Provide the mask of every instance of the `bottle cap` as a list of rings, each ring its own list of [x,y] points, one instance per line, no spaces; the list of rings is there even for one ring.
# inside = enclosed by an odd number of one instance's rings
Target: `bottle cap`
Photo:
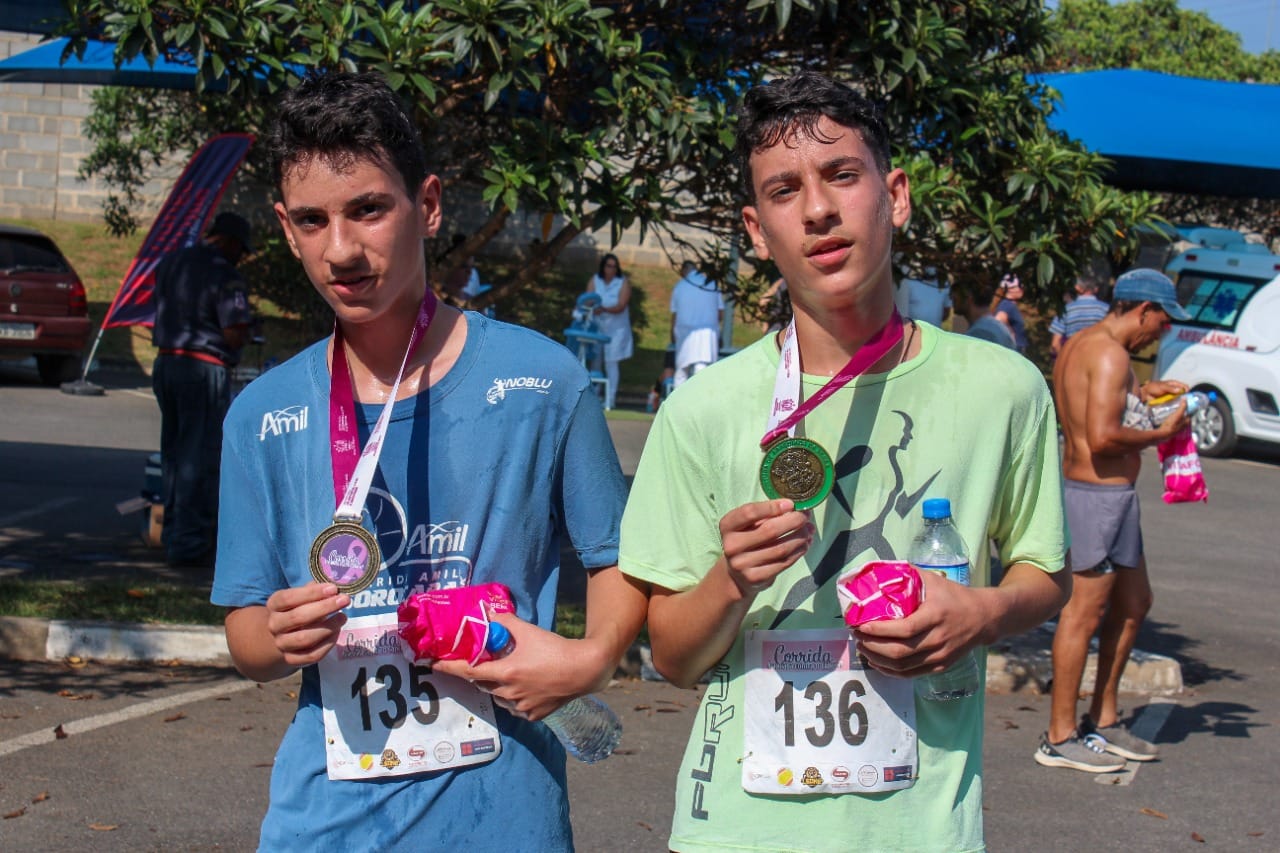
[[[491,653],[496,653],[501,651],[506,648],[511,639],[509,630],[502,624],[495,621],[489,622],[489,631],[485,646],[486,650]]]
[[[936,519],[949,518],[951,515],[951,508],[949,499],[945,498],[933,498],[924,500],[923,507],[923,517],[926,519]]]
[[[1207,391],[1207,397],[1210,403],[1217,401],[1218,395],[1216,391]]]

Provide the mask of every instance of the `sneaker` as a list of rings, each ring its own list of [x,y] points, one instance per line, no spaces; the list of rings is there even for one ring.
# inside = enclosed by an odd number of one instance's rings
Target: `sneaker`
[[[1082,735],[1098,737],[1102,742],[1102,748],[1107,752],[1132,760],[1142,762],[1155,760],[1158,755],[1158,746],[1130,733],[1124,724],[1119,722],[1109,727],[1098,728],[1087,714],[1082,717],[1078,730]]]
[[[1122,770],[1125,765],[1124,761],[1108,755],[1102,746],[1103,740],[1095,735],[1088,735],[1082,738],[1076,733],[1060,744],[1049,743],[1047,733],[1043,733],[1039,747],[1034,755],[1035,762],[1047,767],[1063,767],[1093,773],[1104,773]]]

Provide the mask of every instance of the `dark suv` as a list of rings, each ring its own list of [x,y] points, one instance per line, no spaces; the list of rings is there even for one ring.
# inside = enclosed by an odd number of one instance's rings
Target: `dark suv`
[[[81,355],[91,333],[85,288],[70,264],[50,237],[32,229],[0,224],[0,357],[35,357],[40,378],[48,386],[77,378]]]

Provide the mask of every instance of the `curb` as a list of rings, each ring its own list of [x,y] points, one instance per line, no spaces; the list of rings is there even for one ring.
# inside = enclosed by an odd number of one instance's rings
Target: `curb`
[[[209,626],[161,625],[54,620],[23,617],[0,617],[0,658],[19,660],[59,660],[70,657],[109,661],[164,661],[179,660],[200,663],[231,664],[222,627]]]
[[[1048,695],[1052,679],[1051,647],[1054,629],[1051,625],[1042,625],[1021,635],[1004,640],[987,649],[986,690],[1000,694],[1024,693]],[[1182,693],[1183,685],[1180,664],[1174,658],[1134,649],[1121,679],[1120,688],[1122,692],[1164,696]],[[664,680],[653,666],[650,648],[641,646],[640,651],[640,677],[652,681]],[[1093,640],[1082,681],[1082,689],[1086,689],[1095,682],[1098,644]]]
[[[231,665],[223,628],[210,626],[156,625],[68,621],[21,617],[0,617],[0,658],[19,660],[59,660],[70,657],[109,661],[182,661]],[[987,650],[986,688],[991,692],[1005,694],[1024,692],[1039,695],[1047,695],[1052,681],[1051,646],[1054,628],[1044,624],[1021,635],[1007,639]],[[1122,691],[1150,695],[1175,695],[1184,690],[1180,665],[1174,658],[1134,649],[1119,686]],[[650,648],[636,643],[625,655],[617,675],[653,681],[664,680],[653,667]],[[1096,640],[1091,647],[1081,685],[1092,685],[1096,673]]]
[[[1056,623],[1046,623],[1020,635],[1006,639],[988,649],[986,683],[989,690],[999,693],[1028,692],[1047,696],[1052,680],[1051,648]],[[1123,673],[1119,687],[1122,692],[1167,696],[1181,693],[1184,689],[1180,663],[1176,659],[1134,648]],[[1097,642],[1096,637],[1091,643],[1081,683],[1083,690],[1091,689],[1096,676]]]

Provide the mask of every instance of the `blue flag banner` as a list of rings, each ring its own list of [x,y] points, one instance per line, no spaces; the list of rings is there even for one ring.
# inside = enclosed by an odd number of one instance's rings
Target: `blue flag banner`
[[[173,251],[196,244],[201,238],[207,223],[254,139],[250,134],[228,133],[212,138],[197,151],[176,182],[127,272],[103,322],[103,329],[135,325],[153,326],[155,314],[153,299],[155,268],[164,256]]]

